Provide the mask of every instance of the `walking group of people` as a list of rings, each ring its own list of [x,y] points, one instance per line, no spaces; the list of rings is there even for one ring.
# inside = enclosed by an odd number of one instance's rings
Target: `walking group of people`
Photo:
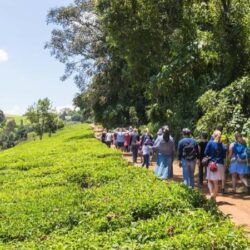
[[[225,194],[225,176],[227,163],[229,163],[229,172],[232,176],[232,191],[236,192],[237,175],[250,193],[250,186],[246,177],[250,173],[248,163],[248,148],[243,137],[239,132],[235,136],[235,142],[227,146],[221,142],[221,130],[215,130],[211,137],[205,132],[201,133],[201,137],[198,142],[191,136],[191,130],[185,127],[182,131],[183,137],[178,143],[177,150],[177,154],[179,162],[179,166],[182,168],[184,184],[193,188],[195,184],[195,169],[198,162],[198,186],[202,187],[205,174],[211,199],[215,199],[219,191],[219,182],[221,187],[221,193]],[[141,165],[148,168],[150,164],[150,159],[154,154],[156,157],[156,162],[155,173],[158,178],[165,180],[173,177],[173,162],[176,150],[175,143],[168,126],[164,126],[159,129],[155,138],[151,135],[147,129],[142,133],[135,128],[130,127],[126,129],[119,128],[114,131],[104,131],[102,135],[102,141],[110,147],[112,144],[116,147],[127,152],[131,151],[133,164],[137,162],[139,152],[143,157]]]
[[[125,152],[131,152],[132,154],[132,159],[133,163],[136,163],[139,155],[142,156],[142,166],[144,166],[148,168],[150,164],[150,157],[152,153],[153,140],[153,136],[150,134],[148,129],[145,129],[144,133],[140,133],[142,132],[136,128],[129,127],[128,129],[120,128],[118,128],[112,132],[111,130],[107,131],[105,130],[103,131],[101,139],[103,143],[106,143],[108,147],[111,147],[111,145]]]

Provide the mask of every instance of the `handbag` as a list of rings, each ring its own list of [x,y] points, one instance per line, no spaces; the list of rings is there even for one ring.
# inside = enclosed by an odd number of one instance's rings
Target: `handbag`
[[[218,168],[217,165],[217,163],[212,161],[211,161],[208,166],[211,172],[216,172]]]
[[[202,166],[207,167],[211,159],[210,157],[206,156],[202,159],[201,164]]]

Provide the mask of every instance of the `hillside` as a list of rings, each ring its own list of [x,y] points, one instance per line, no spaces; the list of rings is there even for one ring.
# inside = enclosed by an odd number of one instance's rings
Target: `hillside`
[[[71,125],[49,138],[43,140],[26,143],[0,153],[0,249],[166,249],[247,249],[247,241],[241,229],[237,229],[229,220],[221,215],[213,203],[207,201],[202,194],[175,183],[167,184],[156,179],[151,172],[137,168],[129,167],[118,152],[108,148],[95,139],[88,125]]]
[[[25,125],[26,123],[27,125],[28,121],[26,116],[14,115],[6,114],[6,117],[7,121],[10,120],[15,120],[16,124],[19,125],[21,124],[21,120]]]

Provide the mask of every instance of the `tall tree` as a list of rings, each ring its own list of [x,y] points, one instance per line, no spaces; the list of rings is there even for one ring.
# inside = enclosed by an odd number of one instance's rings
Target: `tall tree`
[[[43,98],[45,99],[39,99],[38,102],[29,107],[26,113],[27,118],[33,126],[34,129],[39,136],[41,140],[42,140],[44,132],[45,132],[47,127],[51,128],[50,124],[52,123],[51,120],[53,116],[51,115],[52,111],[52,105],[51,101],[47,98]]]
[[[75,0],[70,6],[54,9],[48,15],[48,22],[58,25],[59,29],[54,29],[51,40],[47,45],[54,56],[66,65],[66,77],[70,74],[76,74],[75,80],[81,91],[75,101],[83,110],[84,114],[93,115],[95,120],[107,126],[124,125],[130,123],[142,124],[149,122],[160,125],[167,122],[178,134],[181,127],[188,126],[194,129],[198,121],[206,112],[199,107],[197,100],[208,90],[219,92],[236,81],[248,76],[250,57],[249,41],[250,33],[250,2],[246,0],[197,0],[187,1],[165,0],[152,1],[144,0],[130,0],[126,1],[114,0]]]

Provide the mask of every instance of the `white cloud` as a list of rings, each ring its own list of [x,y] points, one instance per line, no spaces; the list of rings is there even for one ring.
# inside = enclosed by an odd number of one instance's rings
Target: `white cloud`
[[[55,108],[57,112],[59,112],[64,109],[67,108],[72,109],[70,110],[74,110],[76,108],[72,105],[66,105],[62,106],[58,106]]]
[[[5,50],[1,49],[0,50],[0,63],[3,62],[4,62],[8,61],[9,57],[8,58],[8,54]]]
[[[21,107],[17,105],[15,105],[15,106],[10,109],[11,110],[7,110],[3,113],[7,114],[12,115],[21,115],[25,113],[25,109],[24,109]]]

